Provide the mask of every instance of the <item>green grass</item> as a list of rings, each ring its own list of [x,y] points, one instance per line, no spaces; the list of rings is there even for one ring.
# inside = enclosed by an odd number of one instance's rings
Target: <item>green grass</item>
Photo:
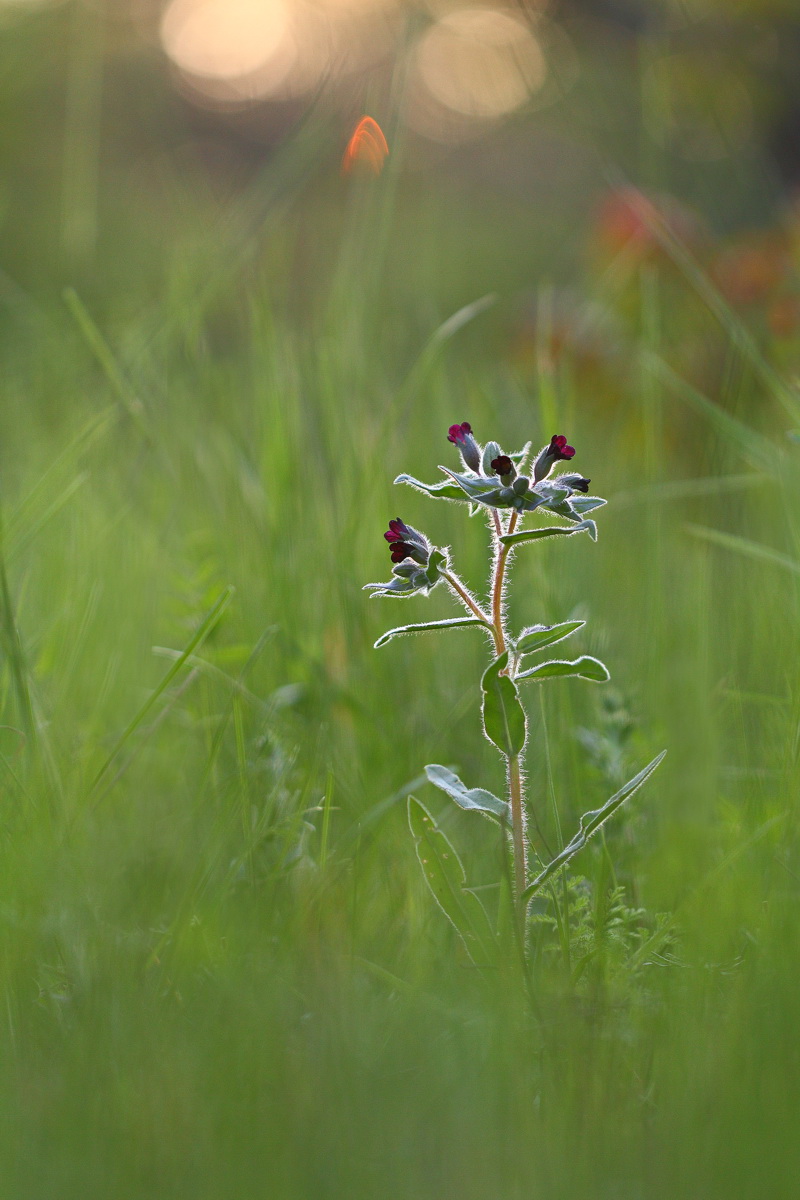
[[[621,354],[590,379],[569,358],[539,376],[509,352],[518,265],[493,279],[488,249],[467,288],[455,230],[443,248],[440,228],[475,220],[433,197],[415,225],[414,195],[399,189],[397,225],[390,224],[391,174],[366,190],[308,178],[311,152],[328,134],[313,124],[222,218],[169,208],[164,233],[100,248],[92,270],[64,272],[77,291],[61,298],[57,273],[31,251],[31,286],[7,297],[0,413],[4,571],[0,700],[0,1195],[11,1198],[207,1197],[615,1200],[794,1196],[800,1167],[797,955],[798,599],[797,462],[772,378],[728,312],[707,313],[687,263],[643,273],[623,303],[604,277],[589,286],[628,323]],[[588,617],[579,652],[600,652],[637,727],[624,752],[631,776],[665,746],[669,757],[623,817],[577,859],[599,920],[614,874],[630,905],[670,915],[673,940],[599,954],[577,984],[569,980],[577,945],[541,929],[529,997],[511,964],[492,973],[474,970],[426,890],[404,818],[410,790],[438,814],[478,887],[498,878],[494,827],[447,808],[421,776],[424,762],[450,763],[470,786],[502,787],[500,758],[480,736],[476,689],[485,651],[473,630],[371,646],[389,626],[456,614],[449,600],[369,601],[361,583],[386,576],[385,520],[399,514],[453,549],[460,572],[480,587],[484,528],[390,481],[401,471],[433,479],[450,422],[464,420],[509,446],[548,438],[553,419],[579,449],[576,463],[612,501],[599,515],[600,540],[530,547],[519,558],[511,603],[516,624]],[[565,839],[616,787],[593,766],[574,731],[605,729],[600,688],[567,679],[532,689],[528,795],[549,840],[556,842],[555,799]],[[682,322],[697,325],[726,358],[731,387],[714,391],[721,415],[653,362],[663,354],[682,379]],[[501,297],[446,339],[434,333],[457,310],[495,289]],[[535,249],[524,271],[537,282]]]

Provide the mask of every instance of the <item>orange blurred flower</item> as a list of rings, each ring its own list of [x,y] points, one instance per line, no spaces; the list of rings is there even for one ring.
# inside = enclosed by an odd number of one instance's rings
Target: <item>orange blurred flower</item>
[[[633,187],[623,187],[612,191],[603,198],[597,210],[593,231],[596,245],[604,255],[615,255],[624,250],[633,250],[638,258],[663,256],[663,251],[657,231],[660,226],[665,226],[680,242],[691,247],[697,245],[700,234],[700,223],[693,212],[670,195],[649,197]]]
[[[773,294],[783,281],[790,268],[789,248],[784,238],[770,232],[762,234],[749,234],[723,249],[714,266],[713,273],[717,284],[725,297],[736,307],[762,303]]]
[[[361,168],[375,175],[379,175],[383,168],[385,160],[389,153],[387,141],[377,122],[369,116],[363,116],[356,126],[346,148],[342,161],[342,174],[348,174],[357,168]]]

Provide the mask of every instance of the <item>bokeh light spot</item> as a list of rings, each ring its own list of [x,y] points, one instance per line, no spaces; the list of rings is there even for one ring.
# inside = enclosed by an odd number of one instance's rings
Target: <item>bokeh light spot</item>
[[[222,80],[229,80],[250,75],[262,68],[281,50],[288,33],[289,15],[283,0],[171,0],[161,22],[161,39],[164,50],[177,67],[193,76]]]
[[[522,106],[530,96],[543,86],[548,72],[545,57],[534,34],[517,19],[504,12],[482,8],[467,8],[450,13],[434,24],[422,39],[417,52],[417,68],[420,81],[434,99],[452,111],[471,118],[496,119]]]

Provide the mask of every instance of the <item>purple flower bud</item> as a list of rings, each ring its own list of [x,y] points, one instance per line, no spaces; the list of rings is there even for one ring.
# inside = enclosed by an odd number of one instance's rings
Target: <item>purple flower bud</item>
[[[402,542],[404,538],[410,536],[410,530],[400,518],[390,521],[388,530],[384,533],[384,537],[389,543]]]
[[[555,463],[559,461],[567,461],[573,458],[576,450],[568,444],[565,435],[553,435],[550,444],[543,449],[538,456],[534,465],[534,478],[537,483],[546,478]]]
[[[475,472],[480,472],[481,459],[480,450],[473,436],[471,426],[467,421],[460,424],[450,425],[448,432],[448,440],[458,447],[465,465]]]
[[[401,563],[404,559],[411,558],[425,567],[428,563],[430,552],[430,546],[424,536],[404,523],[399,517],[390,521],[388,530],[384,533],[384,537],[390,545],[392,563]]]

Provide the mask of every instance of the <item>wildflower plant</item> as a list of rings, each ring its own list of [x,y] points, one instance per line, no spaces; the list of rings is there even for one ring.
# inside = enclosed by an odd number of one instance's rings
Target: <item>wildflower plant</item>
[[[530,463],[530,443],[517,453],[506,454],[495,441],[480,447],[468,421],[450,426],[447,439],[460,453],[461,470],[440,467],[445,478],[430,485],[404,473],[394,483],[407,484],[431,498],[459,502],[487,516],[492,548],[487,599],[478,599],[454,570],[449,548],[433,546],[426,536],[397,517],[384,533],[393,566],[389,581],[364,585],[374,596],[409,598],[444,584],[466,610],[467,616],[394,627],[376,641],[376,649],[404,634],[470,627],[483,628],[493,651],[480,683],[483,733],[506,761],[507,799],[480,788],[471,788],[444,765],[427,764],[426,778],[465,811],[476,812],[500,826],[508,853],[518,931],[523,935],[529,903],[580,852],[590,838],[650,776],[664,756],[660,754],[598,809],[584,813],[574,837],[547,863],[529,837],[522,765],[529,727],[519,686],[573,676],[601,684],[610,678],[607,666],[594,656],[537,660],[533,657],[576,634],[586,622],[568,619],[555,624],[533,624],[514,634],[508,629],[505,596],[510,564],[516,551],[544,539],[585,533],[596,542],[597,526],[589,515],[607,502],[589,492],[590,480],[572,471],[552,475],[558,463],[571,463],[576,451],[562,434],[553,436]],[[476,963],[491,960],[494,934],[480,898],[466,886],[464,870],[458,855],[427,809],[414,797],[408,799],[409,822],[422,869],[433,895],[462,938]],[[558,518],[560,523],[524,525],[532,514]]]

